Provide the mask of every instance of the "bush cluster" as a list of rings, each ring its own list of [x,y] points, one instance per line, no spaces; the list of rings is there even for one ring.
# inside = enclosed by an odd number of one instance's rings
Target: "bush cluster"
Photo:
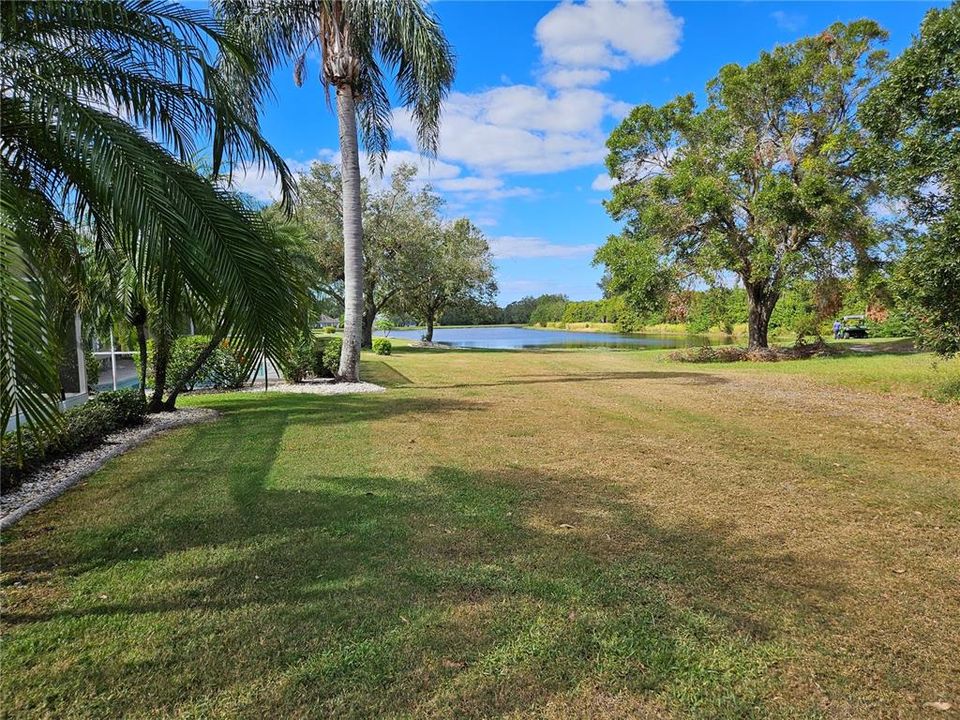
[[[0,451],[0,463],[3,469],[3,491],[8,491],[19,485],[25,477],[45,462],[56,459],[97,446],[101,443],[105,436],[117,430],[142,424],[146,411],[146,403],[137,389],[126,389],[99,393],[86,403],[63,412],[60,425],[54,433],[41,434],[28,427],[22,429],[22,446],[18,449],[14,432],[3,435]]]
[[[334,377],[338,368],[342,342],[341,337],[315,337],[311,336],[303,339],[298,343],[290,348],[280,362],[280,372],[288,382],[295,383],[303,382],[308,376],[320,377]]]
[[[210,355],[185,388],[192,391],[198,387],[216,389],[237,389],[243,386],[249,375],[250,368],[236,353],[230,345],[228,340],[224,340]],[[196,335],[177,338],[173,343],[168,368],[168,385],[172,387],[180,381],[210,341],[210,336]]]
[[[372,342],[372,348],[374,353],[378,355],[390,355],[392,351],[392,344],[388,338],[374,338]]]
[[[315,374],[319,376],[330,377],[334,377],[338,371],[342,345],[342,338],[338,337],[333,337],[326,340],[321,355],[321,361],[319,366],[315,370]],[[318,369],[323,372],[317,372]]]
[[[221,389],[240,389],[249,377],[252,368],[248,358],[241,356],[226,338],[209,356],[185,388],[188,392],[198,388]],[[210,335],[195,335],[175,338],[171,348],[167,372],[167,387],[172,388],[181,380],[211,340]],[[153,376],[155,369],[155,347],[153,340],[149,340],[147,349],[148,377]],[[139,358],[135,355],[135,362],[139,371]]]
[[[85,353],[85,365],[87,380],[87,387],[91,390],[95,390],[100,380],[101,363],[99,358],[94,355],[92,351],[88,350]]]

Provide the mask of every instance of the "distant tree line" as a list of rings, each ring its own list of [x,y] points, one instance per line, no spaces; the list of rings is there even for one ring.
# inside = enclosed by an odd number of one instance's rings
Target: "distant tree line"
[[[502,307],[493,304],[469,303],[448,308],[441,320],[446,325],[526,324],[543,326],[606,326],[618,332],[675,331],[694,333],[744,334],[748,331],[749,301],[745,289],[719,286],[695,290],[678,289],[663,296],[660,303],[639,313],[624,295],[613,295],[597,300],[576,301],[560,294],[528,296]],[[829,331],[832,320],[845,315],[865,315],[865,321],[872,337],[900,337],[916,335],[916,323],[883,286],[890,284],[873,276],[871,284],[859,287],[849,280],[830,285],[808,281],[796,282],[784,291],[770,319],[770,332],[778,336],[806,337],[817,336]],[[398,316],[393,319],[395,324],[411,324],[416,321],[410,316]]]

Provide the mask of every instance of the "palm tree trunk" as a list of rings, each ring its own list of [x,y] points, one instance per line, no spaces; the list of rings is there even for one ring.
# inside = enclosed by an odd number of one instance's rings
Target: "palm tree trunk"
[[[344,334],[338,374],[340,381],[359,382],[359,364],[362,341],[363,307],[363,255],[361,189],[355,102],[352,89],[348,86],[339,86],[336,93],[341,159],[344,254]]]
[[[153,393],[148,405],[148,412],[155,413],[164,411],[163,397],[166,389],[167,371],[169,363],[171,347],[173,340],[172,333],[163,321],[160,330],[155,337],[154,373]]]
[[[147,339],[145,322],[138,322],[135,326],[138,346],[139,358],[139,386],[141,397],[146,401],[147,370],[148,355],[147,350]]]

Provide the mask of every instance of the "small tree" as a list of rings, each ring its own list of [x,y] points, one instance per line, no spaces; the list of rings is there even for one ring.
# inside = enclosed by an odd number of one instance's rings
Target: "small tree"
[[[652,243],[660,268],[679,274],[694,273],[711,281],[721,270],[737,274],[748,295],[750,348],[766,347],[770,316],[787,282],[808,272],[828,253],[864,254],[877,237],[867,210],[872,189],[852,165],[862,141],[854,110],[884,66],[886,53],[872,49],[886,35],[875,22],[862,20],[847,25],[836,23],[822,33],[764,53],[752,65],[726,65],[708,86],[708,106],[698,111],[691,95],[679,97],[661,107],[637,106],[608,139],[608,170],[617,183],[606,206],[614,219],[629,221],[626,234],[609,242]]]
[[[566,307],[569,302],[569,298],[564,295],[553,294],[551,295],[544,295],[539,298],[537,304],[532,311],[529,318],[530,324],[545,326],[549,322],[561,322]]]
[[[903,206],[909,223],[906,254],[894,273],[894,284],[900,301],[919,328],[920,342],[945,356],[960,353],[960,71],[960,5],[955,4],[942,10],[931,10],[925,18],[919,35],[901,56],[891,63],[889,76],[874,88],[858,112],[871,137],[864,157],[865,165],[873,169],[888,194]]]
[[[432,342],[434,325],[447,307],[463,303],[483,303],[491,301],[496,292],[492,254],[484,234],[467,219],[463,218],[446,227],[437,226],[424,238],[420,249],[419,282],[409,286],[403,301],[405,309],[426,324],[425,341]]]
[[[383,333],[384,337],[388,337],[390,332],[396,327],[393,321],[387,318],[380,318],[375,321],[374,325],[375,329]]]

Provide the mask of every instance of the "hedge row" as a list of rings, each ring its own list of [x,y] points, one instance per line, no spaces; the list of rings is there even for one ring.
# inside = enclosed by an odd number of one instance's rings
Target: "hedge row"
[[[21,428],[22,442],[19,449],[14,432],[4,434],[0,443],[0,465],[2,469],[2,486],[5,493],[21,484],[24,478],[44,463],[99,445],[105,436],[120,429],[141,425],[146,413],[146,405],[138,390],[127,389],[99,393],[84,404],[67,410],[62,414],[60,426],[51,434],[39,434],[29,427]]]

